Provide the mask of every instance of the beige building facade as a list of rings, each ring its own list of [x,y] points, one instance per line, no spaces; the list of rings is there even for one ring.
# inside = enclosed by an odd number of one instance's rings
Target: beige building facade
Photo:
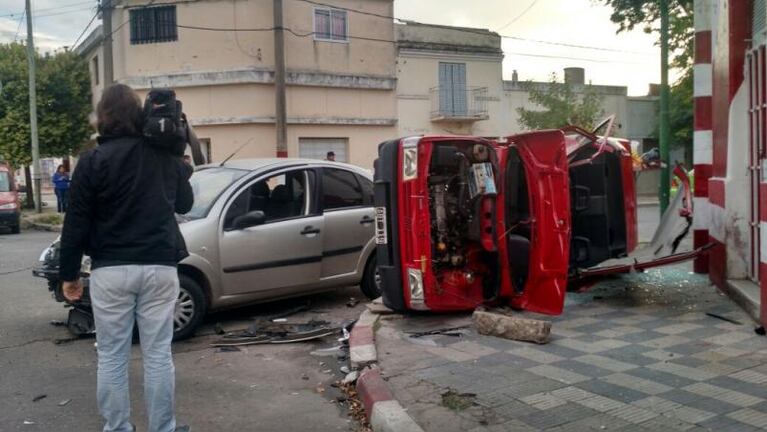
[[[147,7],[145,1],[117,1],[112,13],[114,81],[131,85],[143,95],[153,87],[173,87],[212,161],[220,161],[242,146],[237,158],[277,156],[275,116],[275,57],[272,0],[199,0],[164,2],[160,0]],[[300,0],[287,0],[283,2],[288,140],[288,156],[324,157],[327,150],[334,150],[338,159],[371,168],[378,143],[396,134],[396,79],[394,69],[395,46],[392,20],[393,0],[354,0],[355,12],[343,8],[351,2],[343,0],[326,0],[323,6]],[[89,46],[87,40],[78,48],[89,59],[94,86],[94,99],[98,98],[103,80],[103,47],[97,30]]]

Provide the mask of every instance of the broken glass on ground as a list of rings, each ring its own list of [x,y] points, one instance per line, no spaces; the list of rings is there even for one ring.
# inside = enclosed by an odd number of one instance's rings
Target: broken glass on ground
[[[210,345],[215,347],[238,346],[260,344],[271,344],[290,343],[307,341],[321,338],[327,336],[331,335],[336,332],[327,321],[312,320],[305,323],[295,323],[260,321],[253,322],[247,329],[227,333]]]

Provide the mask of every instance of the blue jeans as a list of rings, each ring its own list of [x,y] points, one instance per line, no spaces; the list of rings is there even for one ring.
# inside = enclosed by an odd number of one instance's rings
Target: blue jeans
[[[174,411],[175,373],[171,350],[174,310],[179,291],[179,282],[176,269],[170,266],[152,265],[126,265],[94,269],[90,279],[90,292],[94,314],[98,347],[97,397],[100,414],[107,420],[103,432],[133,432],[130,420],[130,399],[128,373],[134,324],[138,323],[144,370],[144,392],[149,432],[173,432],[176,425]]]
[[[57,210],[59,213],[63,213],[67,211],[68,203],[68,189],[63,189],[55,188],[55,194],[57,198]]]

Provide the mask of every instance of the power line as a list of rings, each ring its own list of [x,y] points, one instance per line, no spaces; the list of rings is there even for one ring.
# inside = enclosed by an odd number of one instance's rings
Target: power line
[[[36,12],[35,17],[39,16],[37,12],[55,11],[67,8],[84,5],[85,4],[91,4],[94,2],[91,0],[89,1],[84,1],[76,3],[61,5],[57,7],[53,7],[37,9],[34,11]],[[11,17],[19,16],[24,14],[24,11],[17,13],[13,13],[0,15],[0,18]]]
[[[636,54],[643,55],[651,55],[655,56],[657,54],[646,52],[633,51],[609,48],[593,46],[573,44],[560,42],[540,40],[530,39],[520,37],[512,36],[501,35],[502,38],[542,44],[575,48],[597,50],[601,51],[616,52]]]
[[[96,11],[88,23],[79,35],[71,46],[73,48],[77,46],[77,44],[95,20],[97,18],[99,11]]]
[[[14,36],[13,41],[16,42],[19,35],[22,23],[23,23],[26,11],[25,9],[24,11],[19,19],[19,20],[16,32]]]
[[[298,1],[302,1],[306,3],[322,6],[328,7],[334,9],[342,10],[360,14],[393,20],[398,19],[392,16],[391,16],[369,12],[351,8],[338,6],[320,2],[313,0],[295,0]]]
[[[524,10],[510,21],[505,24],[498,29],[497,32],[499,32],[504,29],[518,20],[534,7],[538,1],[539,0],[533,0],[531,4]]]

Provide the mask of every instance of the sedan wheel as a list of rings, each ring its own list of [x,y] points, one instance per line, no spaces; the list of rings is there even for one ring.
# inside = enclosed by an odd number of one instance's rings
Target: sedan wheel
[[[193,321],[195,314],[195,305],[193,297],[190,294],[184,287],[181,287],[179,291],[179,295],[175,305],[174,318],[174,332],[178,332],[183,330]]]

